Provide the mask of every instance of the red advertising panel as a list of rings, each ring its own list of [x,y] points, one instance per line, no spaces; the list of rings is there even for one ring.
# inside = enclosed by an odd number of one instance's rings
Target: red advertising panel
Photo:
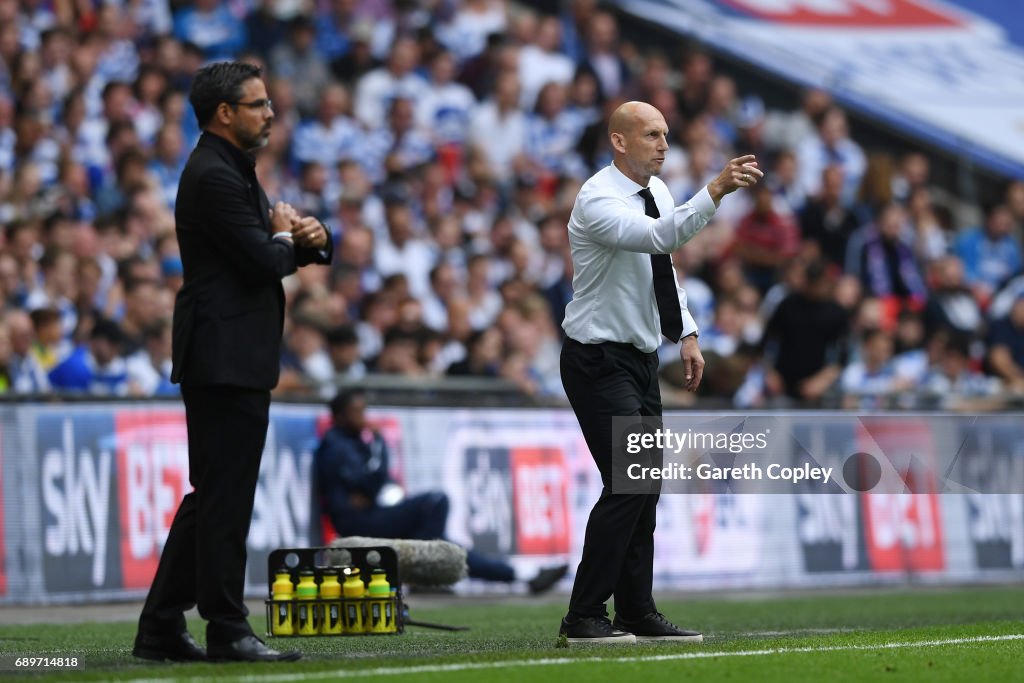
[[[874,0],[832,0],[826,3],[810,0],[720,0],[723,4],[745,15],[789,25],[850,28],[867,27],[909,28],[961,26],[964,22],[960,17],[931,0],[888,0],[881,2]]]
[[[926,421],[881,420],[873,421],[864,418],[858,437],[861,448],[883,462],[883,469],[890,467],[905,485],[906,493],[863,493],[863,509],[867,552],[871,568],[876,571],[935,571],[944,569],[944,556],[941,517],[934,470],[935,450],[931,429]]]
[[[148,588],[156,569],[159,557],[175,514],[182,499],[192,488],[188,480],[188,457],[187,434],[183,411],[177,410],[136,411],[115,412],[120,519],[121,559],[124,589]]]
[[[560,448],[515,447],[511,451],[513,482],[513,497],[515,508],[515,526],[517,534],[517,549],[520,554],[547,555],[569,553],[569,517],[567,491],[567,469],[565,455]]]

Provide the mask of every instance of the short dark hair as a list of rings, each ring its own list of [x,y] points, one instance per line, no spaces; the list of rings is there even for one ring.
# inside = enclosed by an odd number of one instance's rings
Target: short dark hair
[[[334,398],[330,401],[328,405],[332,415],[338,415],[350,406],[354,401],[365,397],[365,392],[358,388],[340,390]]]
[[[261,68],[248,63],[238,62],[216,62],[203,67],[196,72],[189,95],[189,100],[194,110],[200,128],[205,128],[213,117],[217,107],[222,102],[236,102],[242,98],[242,87],[245,82],[261,76]]]
[[[120,346],[124,337],[123,332],[118,324],[111,320],[104,318],[98,318],[94,324],[89,336],[90,340],[101,339],[105,340],[116,346]]]
[[[329,346],[344,346],[358,344],[358,336],[354,326],[345,324],[347,325],[341,325],[329,331],[326,336],[326,341]]]

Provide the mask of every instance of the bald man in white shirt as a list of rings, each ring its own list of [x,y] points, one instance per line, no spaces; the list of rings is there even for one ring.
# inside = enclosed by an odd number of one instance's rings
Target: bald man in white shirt
[[[567,615],[559,628],[569,645],[586,643],[627,644],[643,641],[702,642],[702,634],[678,628],[658,611],[652,596],[654,534],[658,493],[612,495],[613,416],[662,416],[657,351],[663,334],[674,343],[681,341],[680,354],[689,391],[696,391],[705,365],[697,343],[697,327],[686,306],[686,293],[677,283],[669,254],[695,236],[710,221],[723,197],[739,188],[754,186],[763,175],[752,154],[731,160],[717,177],[685,204],[676,206],[664,182],[658,178],[668,148],[666,119],[654,106],[636,101],[622,104],[610,118],[609,132],[614,162],[591,177],[579,191],[568,226],[574,272],[572,301],[568,304],[563,325],[566,335],[561,357],[562,381],[605,486],[591,513]],[[605,603],[614,595],[615,621],[609,621]]]

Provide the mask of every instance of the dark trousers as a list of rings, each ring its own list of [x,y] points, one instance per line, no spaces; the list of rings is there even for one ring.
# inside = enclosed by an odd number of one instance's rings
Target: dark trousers
[[[249,530],[259,469],[269,423],[270,391],[221,386],[183,387],[189,450],[189,480],[195,490],[184,497],[173,521],[139,623],[140,632],[153,634],[174,633],[186,630],[184,612],[196,605],[201,616],[207,620],[207,642],[222,643],[233,641],[252,632],[246,619],[248,612],[243,601],[246,559],[246,540]]]
[[[567,338],[561,352],[561,379],[587,444],[602,477],[603,490],[592,510],[587,524],[582,557],[578,567],[569,605],[569,618],[606,616],[606,600],[613,596],[616,613],[626,618],[636,618],[656,610],[652,594],[654,543],[658,494],[612,494],[613,416],[661,416],[662,409],[658,377],[657,353],[643,353],[631,345],[614,343],[584,344]]]
[[[338,519],[332,519],[332,524],[342,536],[358,535],[391,538],[430,540],[444,538],[449,510],[449,502],[445,493],[437,492],[409,496],[393,506],[377,506],[361,510],[348,510]],[[469,577],[490,581],[511,582],[515,580],[515,571],[506,561],[473,550],[467,550],[467,568]]]

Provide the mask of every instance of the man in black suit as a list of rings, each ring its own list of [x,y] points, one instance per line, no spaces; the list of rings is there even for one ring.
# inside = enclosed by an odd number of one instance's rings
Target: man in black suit
[[[269,422],[270,391],[278,382],[285,299],[280,279],[311,263],[329,264],[333,252],[327,229],[313,217],[300,218],[294,208],[279,201],[272,209],[256,177],[253,152],[267,144],[274,116],[259,68],[244,63],[222,62],[203,67],[196,75],[189,96],[203,133],[182,174],[176,202],[176,228],[184,271],[184,285],[177,295],[173,325],[173,381],[181,384],[188,432],[190,481],[195,490],[184,497],[174,519],[140,620],[133,655],[149,660],[212,660],[270,661],[298,659],[299,652],[279,652],[266,647],[251,631],[243,598],[247,539],[261,458]],[[207,651],[199,647],[187,631],[184,612],[195,605],[207,623]]]

